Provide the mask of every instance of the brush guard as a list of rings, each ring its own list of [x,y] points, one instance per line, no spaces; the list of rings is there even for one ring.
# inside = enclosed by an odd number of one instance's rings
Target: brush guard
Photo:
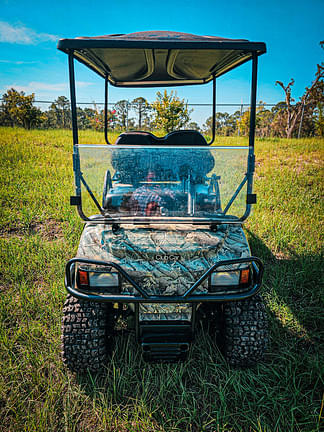
[[[169,303],[188,303],[219,302],[245,300],[260,292],[264,268],[262,261],[256,257],[249,257],[230,260],[224,260],[217,263],[211,267],[182,295],[151,295],[147,293],[145,289],[138,285],[121,266],[113,262],[109,262],[79,258],[74,258],[68,261],[66,265],[65,278],[65,286],[69,294],[81,300],[89,301],[121,303],[160,303],[164,304]],[[92,293],[88,293],[75,287],[74,274],[74,267],[76,263],[90,264],[107,267],[108,271],[113,268],[115,270],[132,285],[138,294],[106,294],[102,293],[98,294]],[[194,294],[195,290],[214,272],[220,267],[246,263],[252,265],[252,279],[250,288],[241,292],[235,293],[222,293]]]

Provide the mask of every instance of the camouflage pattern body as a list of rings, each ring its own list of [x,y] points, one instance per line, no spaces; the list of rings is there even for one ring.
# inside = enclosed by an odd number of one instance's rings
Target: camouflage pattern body
[[[82,234],[78,250],[77,257],[97,260],[114,262],[118,264],[142,287],[151,295],[183,295],[211,266],[220,261],[246,257],[250,256],[249,246],[241,226],[237,225],[224,224],[219,226],[217,232],[212,232],[209,228],[190,225],[159,225],[147,227],[143,226],[124,225],[114,234],[110,225],[87,223]],[[164,319],[191,320],[191,306],[187,304],[140,304],[140,319]],[[134,287],[123,280],[121,289],[123,293],[135,294]],[[208,280],[206,281],[194,292],[198,294],[207,293]],[[226,270],[225,266],[221,269]]]

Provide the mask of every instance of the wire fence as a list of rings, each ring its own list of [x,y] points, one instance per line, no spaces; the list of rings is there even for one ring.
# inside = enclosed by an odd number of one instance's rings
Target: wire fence
[[[202,126],[211,115],[212,117],[212,103],[187,103],[188,109],[189,107],[191,121],[195,122],[199,125]],[[244,112],[249,109],[251,103],[244,103],[216,103],[216,113],[227,113],[231,115],[235,112],[239,113],[237,118],[241,118]],[[104,109],[104,102],[88,101],[90,102],[77,102],[77,106],[81,108],[91,108],[100,111]],[[136,122],[137,113],[134,107],[134,103],[128,100],[127,101],[127,124],[132,122],[132,120]],[[39,107],[43,111],[47,111],[53,103],[57,102],[54,100],[35,100],[34,104]],[[270,109],[276,106],[278,104],[258,103],[256,108]],[[113,109],[119,101],[108,102],[108,108]],[[0,102],[4,99],[0,98]]]
[[[250,103],[216,103],[216,107],[250,107]],[[90,101],[92,102],[76,102],[77,105],[82,106],[104,106],[104,102]],[[212,103],[188,103],[187,105],[190,107],[213,107]],[[54,100],[51,101],[47,100],[35,100],[34,103],[37,104],[45,104],[50,105],[57,102]],[[273,107],[278,104],[270,104],[261,102],[256,104],[257,107]],[[115,106],[119,101],[113,102],[108,102],[108,106]],[[127,100],[128,105],[132,105],[133,103],[131,101]],[[4,100],[0,97],[0,102]]]
[[[245,132],[240,120],[244,119],[244,113],[250,109],[250,103],[216,103],[216,131],[220,134],[239,135]],[[110,128],[117,129],[120,122],[120,111],[116,107],[121,102],[123,102],[124,111],[122,115],[122,129],[130,130],[135,129],[151,129],[154,116],[152,109],[147,110],[143,115],[141,120],[135,101],[125,100],[120,101],[112,101],[108,102],[108,109],[111,111],[117,109],[118,114],[113,116],[116,120],[110,122]],[[213,103],[193,103],[187,102],[190,119],[185,128],[200,130],[209,133],[211,126],[211,118],[213,114]],[[88,101],[79,101],[76,106],[83,110],[78,111],[78,119],[82,121],[83,116],[89,117],[97,116],[101,119],[104,106],[104,102]],[[59,100],[36,100],[32,103],[44,112],[50,112],[52,104],[56,104],[56,110],[66,112],[61,116],[69,122],[70,114],[65,114],[68,109],[70,113],[69,100],[65,98],[65,106],[61,107]],[[258,111],[270,110],[278,105],[260,102],[256,104]],[[88,128],[88,120],[84,120],[84,125],[80,124],[80,128]],[[88,107],[93,111],[84,112]],[[99,123],[103,120],[95,120]],[[0,97],[0,102],[4,100]],[[51,125],[44,127],[53,127]],[[96,128],[100,125],[95,125]]]
[[[250,106],[250,103],[216,103],[217,106],[231,107],[240,106]],[[91,102],[77,102],[77,105],[99,105],[104,106],[104,102],[99,102],[93,101]],[[212,107],[212,103],[188,103],[188,106],[208,106]],[[47,104],[51,104],[57,101],[39,100],[35,100],[34,103]],[[260,103],[256,105],[259,106],[273,107],[277,105],[277,104]],[[108,102],[108,106],[113,106],[120,101],[116,101],[114,102]],[[132,104],[132,102],[128,101],[126,101],[130,104]],[[0,97],[0,101],[3,101],[2,97],[1,99]]]
[[[241,103],[216,103],[216,133],[227,135],[240,135],[243,129],[242,119],[245,123],[248,117],[243,115],[250,109],[250,103]],[[110,111],[115,110],[117,105],[123,102],[126,107],[126,116],[124,113],[123,127],[127,130],[137,129],[142,127],[151,128],[154,117],[152,109],[147,110],[143,117],[146,118],[146,126],[140,119],[139,111],[136,107],[136,102],[128,100],[108,101],[108,107]],[[190,121],[186,124],[186,128],[199,130],[208,133],[211,127],[211,118],[213,114],[213,103],[194,103],[186,102],[189,109]],[[269,136],[274,133],[271,122],[279,112],[279,114],[288,109],[286,103],[282,101],[277,103],[270,103],[260,102],[256,104],[258,116],[265,115],[264,120],[261,125],[256,131],[261,136]],[[55,100],[36,100],[32,103],[47,115],[52,108],[52,104],[56,105],[55,110],[65,112],[60,116],[71,122],[70,103],[69,99],[64,96],[64,108],[61,104],[60,97]],[[87,101],[79,101],[76,106],[82,109],[78,113],[78,118],[86,116],[99,116],[103,117],[105,102]],[[296,124],[298,134],[295,133],[298,138],[303,134],[306,136],[313,136],[315,129],[302,131],[305,122],[304,115],[308,106],[312,107],[314,112],[314,104],[303,103],[301,111],[299,106],[298,120]],[[285,136],[285,126],[277,124],[283,131],[276,131],[277,136]],[[289,111],[294,111],[300,104],[300,102],[290,105]],[[117,123],[110,122],[110,127],[114,128],[119,124],[117,119]],[[42,127],[58,127],[55,125],[49,125],[44,123]],[[4,97],[0,97],[0,103],[4,101]],[[83,112],[87,108],[91,108],[88,112]],[[90,125],[86,125],[80,128],[88,128]],[[62,127],[70,127],[70,125],[66,125]],[[151,103],[147,101],[149,107]]]
[[[218,103],[215,105],[223,106],[227,106],[231,107],[240,105],[245,106],[250,106],[250,103],[245,103],[239,102],[241,103]],[[104,102],[100,102],[93,101],[89,102],[76,102],[78,106],[79,105],[94,105],[92,104],[100,105],[104,106]],[[57,101],[55,100],[35,100],[34,103],[47,104],[51,104]],[[212,106],[212,103],[188,103],[189,106]],[[261,102],[263,103],[257,103],[257,105],[262,106],[267,106],[272,107],[278,105],[276,104],[271,104],[265,103]],[[120,101],[116,101],[112,102],[108,102],[108,105],[112,106],[119,102]],[[0,101],[3,101],[4,99],[0,97]],[[128,103],[131,104],[131,101],[127,100]]]

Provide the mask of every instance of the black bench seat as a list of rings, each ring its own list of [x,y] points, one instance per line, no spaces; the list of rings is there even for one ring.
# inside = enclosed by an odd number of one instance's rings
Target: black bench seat
[[[182,130],[172,132],[163,137],[157,137],[150,132],[142,131],[136,131],[126,132],[119,135],[115,143],[117,145],[129,145],[158,146],[209,146],[202,134],[195,130]]]

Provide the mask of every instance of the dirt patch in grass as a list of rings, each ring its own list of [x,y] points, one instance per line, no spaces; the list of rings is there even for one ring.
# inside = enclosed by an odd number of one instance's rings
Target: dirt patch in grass
[[[12,227],[14,228],[4,228],[0,229],[0,238],[5,239],[9,239],[13,237],[20,238],[22,238],[25,234],[24,230],[20,228],[16,227]]]
[[[42,276],[38,276],[33,280],[33,284],[34,288],[37,293],[38,296],[43,297],[46,292],[48,288],[48,282],[47,284]]]
[[[323,166],[323,162],[320,157],[319,154],[317,158],[315,155],[311,158],[307,158],[304,156],[300,156],[294,161],[293,159],[294,166],[293,170],[299,174],[306,170],[310,168],[315,168],[319,169]]]
[[[63,238],[63,233],[62,226],[63,228],[63,223],[54,219],[51,218],[44,221],[32,223],[30,226],[30,232],[34,234],[40,234],[43,239],[49,241],[51,241]]]
[[[8,291],[12,288],[12,285],[11,285],[7,283],[0,283],[0,293],[4,293]],[[0,277],[2,276],[0,273]]]
[[[291,256],[288,254],[281,251],[274,253],[274,257],[276,261],[288,260],[291,259]]]
[[[50,218],[43,221],[36,221],[31,223],[28,228],[20,227],[5,227],[0,230],[0,238],[6,239],[15,238],[22,238],[26,236],[37,234],[41,236],[43,240],[48,241],[52,241],[61,239],[64,237],[63,232],[63,222]]]

